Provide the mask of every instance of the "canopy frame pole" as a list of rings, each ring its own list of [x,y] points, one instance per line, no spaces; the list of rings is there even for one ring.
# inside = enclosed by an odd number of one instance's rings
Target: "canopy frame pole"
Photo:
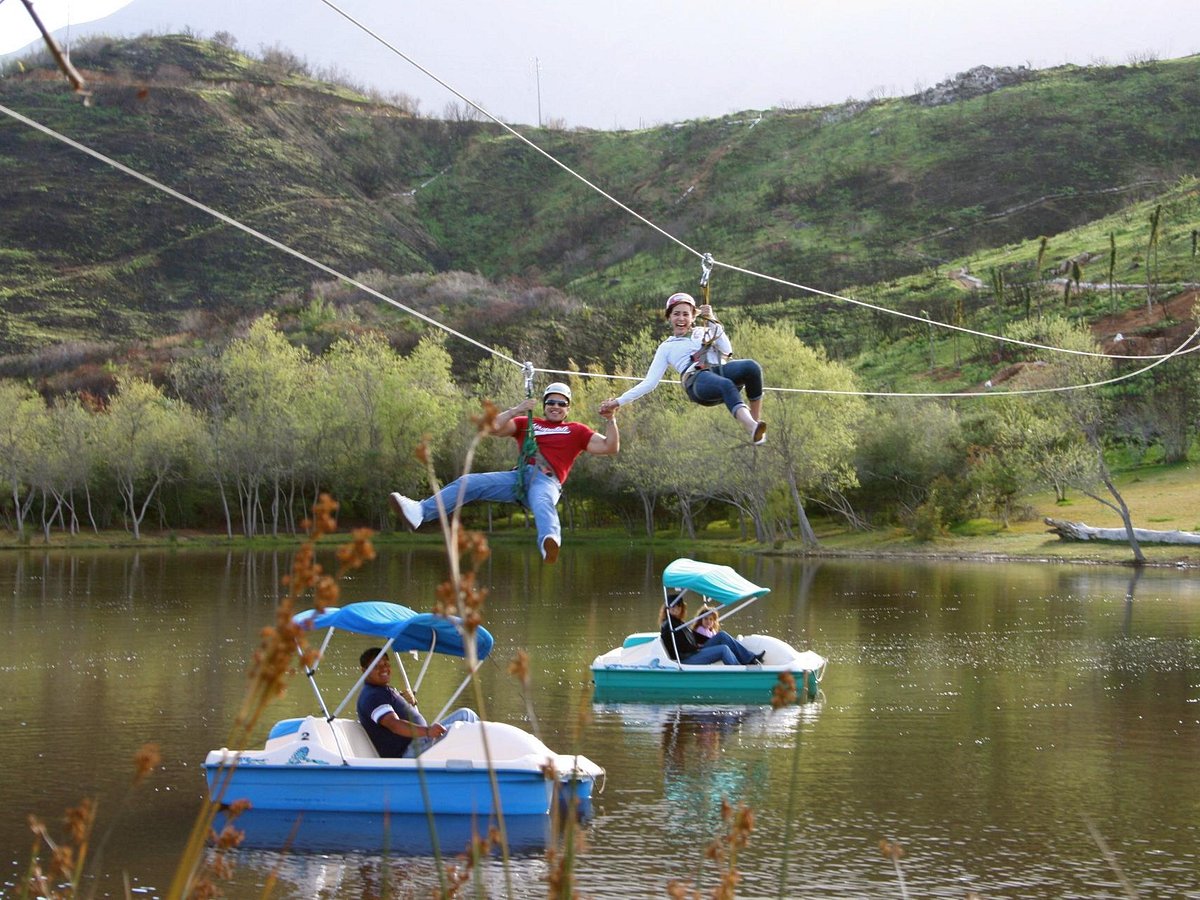
[[[663,591],[664,595],[664,605],[665,617],[664,622],[669,624],[672,618],[670,611],[672,606],[682,602],[683,598],[687,592],[686,588],[678,589],[681,591],[676,595],[674,603],[669,602],[668,593],[668,588],[664,585]],[[676,639],[676,631],[673,625],[669,627],[674,655],[673,661],[677,670],[682,671],[682,662],[679,658],[680,655]]]
[[[719,617],[721,620],[725,620],[748,606],[760,598],[752,597],[744,600],[738,605],[727,611],[718,608],[719,610]]]
[[[316,671],[324,654],[325,649],[328,645],[335,629],[331,627],[328,630],[317,657],[312,665],[305,667],[305,673],[327,722],[332,719],[323,696],[315,680]]]
[[[417,677],[415,690],[410,684],[409,688],[415,698],[416,691],[420,689],[426,675],[430,663],[434,656],[437,643],[437,632],[433,631],[430,645],[426,652],[426,656]],[[407,684],[407,675],[404,676]]]
[[[472,668],[459,686],[448,699],[433,721],[438,722],[443,718],[478,670],[482,663],[482,661]]]
[[[415,692],[409,679],[407,671],[404,665],[401,651],[393,646],[393,651],[396,657],[398,667],[404,683],[404,689],[415,702]],[[412,653],[416,654],[417,651],[413,650]]]

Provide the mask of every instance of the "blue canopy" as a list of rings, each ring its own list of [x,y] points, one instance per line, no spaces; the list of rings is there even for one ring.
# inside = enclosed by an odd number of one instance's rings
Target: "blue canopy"
[[[465,647],[460,618],[440,616],[429,613],[418,613],[408,607],[385,601],[363,601],[349,604],[343,607],[328,607],[323,613],[311,608],[292,617],[294,623],[305,629],[320,629],[330,627],[361,634],[394,639],[394,649],[401,651],[428,651],[432,648],[436,652],[461,657],[465,657]],[[478,658],[482,660],[488,656],[495,641],[487,630],[480,627],[474,632]]]
[[[769,593],[770,589],[753,584],[730,567],[680,558],[668,564],[663,573],[663,586],[668,589],[687,589],[706,597],[724,606],[749,598],[758,598]]]

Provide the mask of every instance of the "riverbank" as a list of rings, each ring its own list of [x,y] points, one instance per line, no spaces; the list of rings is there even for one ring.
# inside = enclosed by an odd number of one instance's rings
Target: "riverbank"
[[[809,549],[797,541],[777,541],[772,546],[744,540],[738,532],[718,522],[691,539],[680,536],[676,529],[658,531],[652,542],[664,548],[678,547],[681,554],[703,556],[706,548],[744,552],[822,557],[891,557],[938,560],[1018,561],[1097,565],[1129,565],[1134,559],[1128,543],[1066,541],[1049,532],[1045,517],[1082,522],[1095,527],[1121,527],[1120,519],[1112,509],[1073,491],[1065,502],[1057,502],[1052,494],[1042,493],[1026,498],[1023,516],[1007,525],[988,519],[977,520],[928,541],[919,541],[897,526],[852,532],[838,519],[814,519],[813,524],[821,546]],[[1200,471],[1193,463],[1173,466],[1142,466],[1116,474],[1116,482],[1139,528],[1200,532]],[[228,538],[225,534],[196,531],[145,532],[136,542],[127,531],[87,532],[72,536],[53,531],[48,545],[39,531],[27,530],[24,542],[12,531],[0,531],[0,550],[135,548],[206,548],[269,549],[294,546],[298,539],[292,535]],[[1200,567],[1200,545],[1145,544],[1140,545],[1150,566]],[[647,536],[612,528],[566,532],[564,552],[576,541],[605,544],[647,543]],[[415,535],[402,531],[382,532],[374,538],[379,544],[408,543],[441,547],[441,536],[432,530]],[[519,527],[503,527],[490,533],[489,540],[499,543],[532,541],[530,530]]]

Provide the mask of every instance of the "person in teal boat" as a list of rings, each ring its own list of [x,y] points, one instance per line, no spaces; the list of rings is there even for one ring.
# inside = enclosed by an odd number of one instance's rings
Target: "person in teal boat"
[[[698,645],[702,646],[720,630],[718,611],[714,607],[704,606],[700,611],[699,617],[693,628],[694,635]]]
[[[390,685],[391,667],[388,655],[376,646],[364,651],[359,658],[362,671],[368,672],[356,705],[358,719],[381,757],[416,757],[445,736],[455,722],[478,722],[480,717],[472,710],[465,708],[456,710],[441,721],[428,724],[412,702]]]
[[[687,665],[705,665],[720,662],[726,665],[744,665],[761,664],[765,653],[754,654],[740,642],[725,632],[717,631],[700,646],[694,632],[688,622],[686,601],[676,598],[668,598],[668,604],[660,612],[660,637],[669,657]]]

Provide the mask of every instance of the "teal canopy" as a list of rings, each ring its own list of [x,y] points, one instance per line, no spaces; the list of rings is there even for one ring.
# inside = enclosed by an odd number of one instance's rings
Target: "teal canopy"
[[[667,565],[663,573],[663,587],[669,590],[687,589],[708,598],[723,606],[729,605],[745,599],[761,597],[769,593],[770,589],[753,584],[730,567],[701,562],[681,557]]]
[[[365,635],[394,639],[393,649],[402,652],[411,650],[436,652],[461,657],[465,657],[465,643],[459,618],[417,612],[405,606],[385,601],[364,601],[348,604],[343,607],[328,607],[322,612],[312,609],[296,614],[292,620],[302,628],[315,630],[330,627]],[[482,626],[475,633],[478,660],[485,659],[493,647],[494,639]]]

